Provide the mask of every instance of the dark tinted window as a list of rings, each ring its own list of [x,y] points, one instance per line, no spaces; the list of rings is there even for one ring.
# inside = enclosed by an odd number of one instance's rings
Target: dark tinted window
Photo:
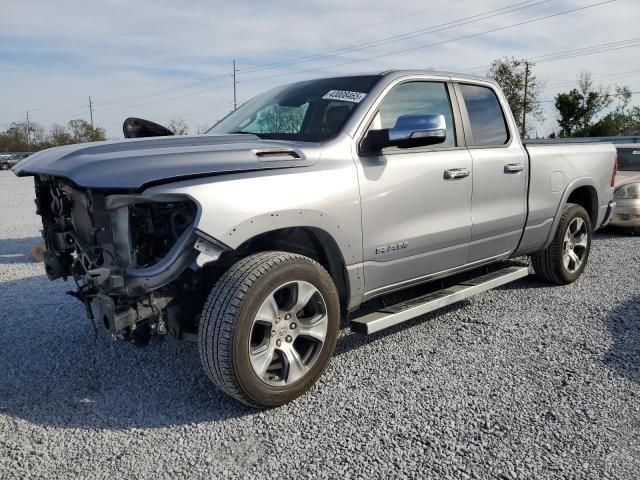
[[[468,112],[473,140],[471,146],[494,146],[506,144],[509,138],[504,116],[496,95],[491,88],[472,85],[460,85],[465,104]]]
[[[640,171],[640,146],[636,149],[618,149],[618,166],[619,170],[624,171]]]
[[[450,147],[455,146],[455,133],[452,109],[446,85],[440,82],[408,82],[397,86],[384,98],[379,108],[379,117],[371,128],[390,128],[395,125],[399,116],[411,114],[442,114],[445,118],[447,129],[447,135],[446,142],[432,146],[435,147]]]

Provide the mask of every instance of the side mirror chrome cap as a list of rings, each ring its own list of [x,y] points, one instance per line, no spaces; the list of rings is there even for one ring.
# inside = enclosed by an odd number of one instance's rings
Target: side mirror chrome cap
[[[389,129],[375,130],[369,131],[363,144],[364,149],[368,151],[379,151],[386,147],[394,146],[400,148],[407,148],[434,145],[445,142],[447,133],[445,116],[441,114],[416,114],[412,115],[405,115],[398,117],[395,126]]]

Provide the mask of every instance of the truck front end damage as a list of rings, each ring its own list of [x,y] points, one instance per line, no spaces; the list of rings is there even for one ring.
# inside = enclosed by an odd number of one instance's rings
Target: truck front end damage
[[[144,345],[154,335],[167,333],[184,338],[197,330],[197,314],[206,294],[203,267],[219,258],[226,248],[195,229],[199,211],[195,202],[185,196],[175,195],[148,196],[128,192],[78,188],[61,178],[40,175],[35,178],[37,213],[42,217],[44,237],[47,249],[44,258],[45,270],[50,280],[73,278],[78,289],[70,293],[85,304],[89,316],[98,320],[109,330],[114,338]]]

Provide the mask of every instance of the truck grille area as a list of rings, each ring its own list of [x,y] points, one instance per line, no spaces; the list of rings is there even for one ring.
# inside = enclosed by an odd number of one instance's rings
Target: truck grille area
[[[167,255],[180,236],[193,224],[196,213],[196,205],[190,201],[178,201],[180,202],[162,203],[154,202],[134,204],[129,209],[131,247],[135,264],[139,269],[152,266]]]
[[[48,176],[36,176],[35,180],[37,213],[41,216],[46,247],[43,264],[50,280],[72,277],[78,290],[67,292],[84,304],[89,318],[99,320],[110,332],[113,338],[127,340],[137,344],[144,344],[154,335],[170,333],[180,337],[195,329],[194,310],[203,303],[207,290],[201,288],[204,272],[193,267],[200,252],[195,248],[196,236],[193,230],[198,211],[197,205],[186,197],[177,195],[149,196],[130,192],[80,189],[62,179]]]
[[[36,177],[36,196],[37,212],[42,218],[44,236],[47,249],[45,256],[45,268],[50,279],[72,277],[78,280],[81,276],[87,284],[107,293],[124,282],[128,271],[144,272],[167,257],[180,238],[193,226],[197,211],[195,203],[183,197],[161,201],[139,195],[85,190],[78,189],[60,179],[49,177]],[[116,281],[104,281],[105,277]]]

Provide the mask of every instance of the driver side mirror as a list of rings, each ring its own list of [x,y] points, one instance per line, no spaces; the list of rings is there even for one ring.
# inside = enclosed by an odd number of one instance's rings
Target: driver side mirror
[[[362,145],[364,151],[369,152],[378,152],[384,148],[392,146],[400,148],[407,148],[434,145],[445,142],[446,138],[446,121],[444,115],[440,114],[414,114],[412,115],[403,115],[398,118],[393,128],[377,130],[370,130],[367,134]]]
[[[165,127],[156,123],[143,119],[132,117],[125,119],[123,126],[124,138],[139,138],[161,136],[171,136],[175,134],[172,131]]]

